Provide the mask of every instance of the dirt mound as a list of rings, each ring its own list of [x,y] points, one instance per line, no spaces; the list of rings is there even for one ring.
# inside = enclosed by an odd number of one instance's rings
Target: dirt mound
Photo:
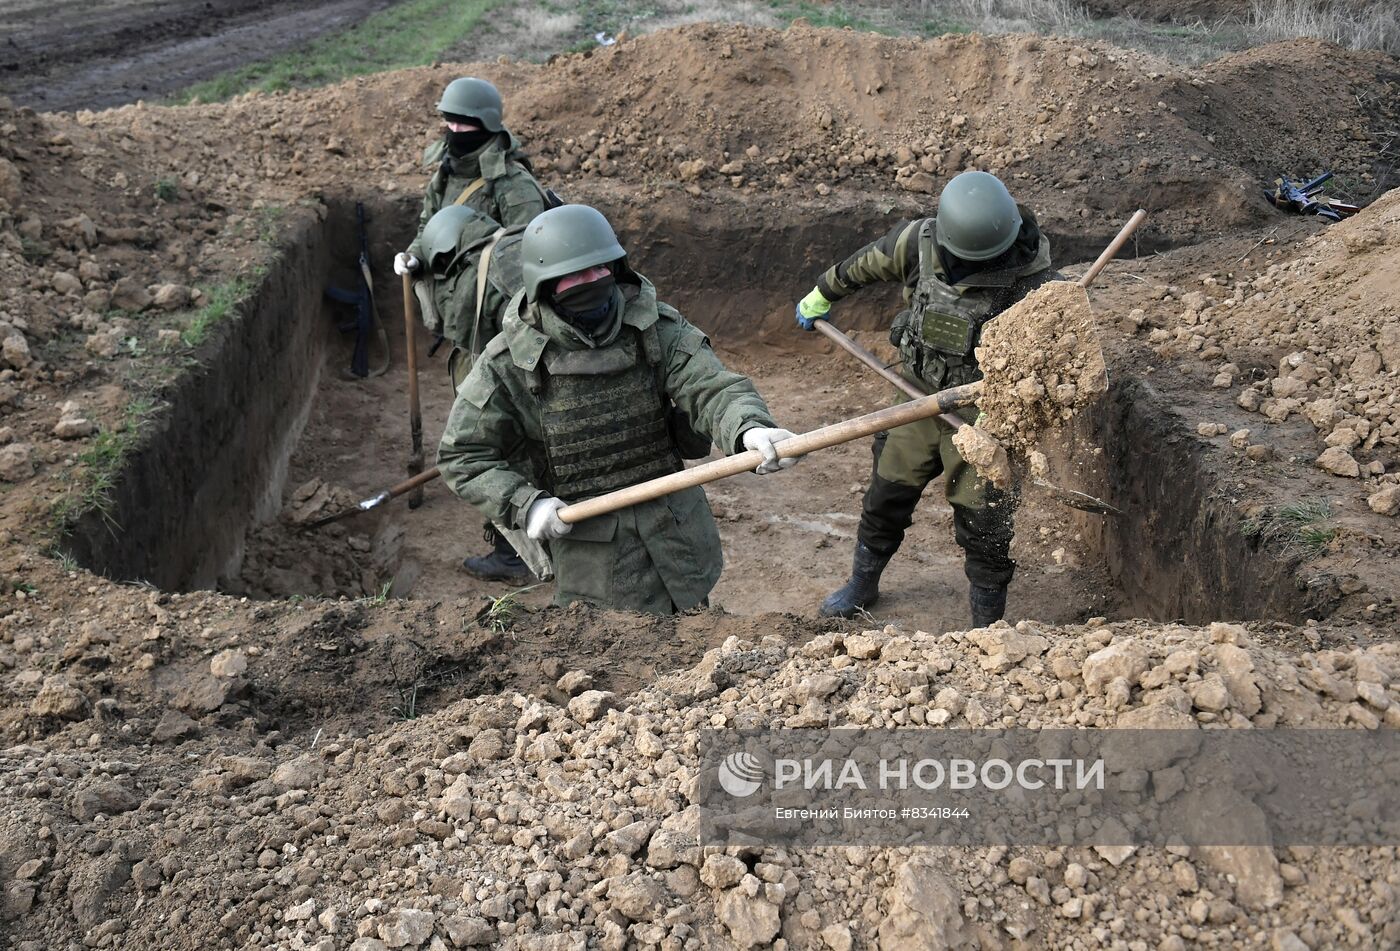
[[[1381,54],[1349,53],[1308,40],[1262,48],[1192,72],[1137,52],[1036,36],[947,36],[925,41],[845,31],[697,26],[654,34],[601,50],[561,57],[542,67],[491,65],[480,69],[507,91],[510,125],[525,136],[543,174],[568,185],[602,177],[644,186],[644,194],[661,194],[680,184],[694,196],[795,190],[820,196],[840,187],[875,187],[933,197],[941,181],[968,167],[1012,177],[1018,191],[1053,220],[1089,218],[1135,204],[1149,205],[1157,233],[1196,235],[1259,220],[1252,184],[1263,175],[1324,164],[1368,181],[1376,152],[1374,134],[1388,122],[1371,112],[1396,108],[1375,95],[1395,74],[1394,62]],[[424,118],[441,86],[461,68],[414,71],[293,98],[303,125],[329,123],[338,137],[384,134],[399,141],[424,144]],[[1295,104],[1319,87],[1335,90],[1338,110],[1323,136]],[[1209,210],[1205,227],[1191,209]],[[579,89],[588,89],[587,105],[580,108]]]
[[[1238,625],[1154,626],[1135,623],[1055,629],[1021,625],[936,637],[887,631],[819,635],[797,649],[781,637],[732,638],[694,667],[628,696],[590,689],[577,677],[558,699],[513,694],[473,699],[367,737],[328,731],[262,737],[217,728],[215,712],[162,720],[154,735],[112,706],[34,746],[10,747],[3,758],[0,871],[8,880],[5,909],[17,948],[65,940],[163,947],[344,946],[360,935],[393,947],[451,946],[556,947],[746,947],[782,938],[793,948],[839,947],[878,932],[881,947],[923,947],[936,934],[994,949],[1027,940],[1058,947],[1109,935],[1129,946],[1272,942],[1280,947],[1385,946],[1400,940],[1384,880],[1393,864],[1392,849],[1002,848],[807,850],[696,848],[698,728],[800,725],[938,728],[1174,724],[1363,728],[1394,720],[1393,688],[1400,658],[1393,646],[1285,655]],[[30,708],[61,718],[72,689],[53,676]],[[241,677],[263,677],[272,657],[245,657]],[[922,919],[920,938],[896,940],[910,913]]]
[[[1400,478],[1400,292],[1400,192],[1391,191],[1352,219],[1329,227],[1264,266],[1239,273],[1216,269],[1181,287],[1169,288],[1151,312],[1165,325],[1148,331],[1148,340],[1164,359],[1201,359],[1215,372],[1214,386],[1235,392],[1239,407],[1261,415],[1264,429],[1298,416],[1306,419],[1316,431],[1316,465],[1340,477],[1364,480],[1368,494],[1379,496],[1373,508],[1393,515],[1400,507],[1393,487]]]

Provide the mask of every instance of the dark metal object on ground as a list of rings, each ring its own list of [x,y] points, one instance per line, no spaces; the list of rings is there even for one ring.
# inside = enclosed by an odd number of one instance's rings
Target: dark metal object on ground
[[[356,309],[354,319],[336,323],[342,333],[355,330],[355,343],[350,367],[342,372],[348,377],[361,378],[380,376],[388,370],[390,363],[390,353],[387,335],[379,320],[373,294],[373,285],[370,267],[369,250],[363,203],[356,203],[357,226],[360,248],[358,263],[360,286],[352,291],[332,286],[326,288],[325,295],[338,303],[350,305]],[[371,369],[369,365],[369,351],[372,338],[377,338],[383,353],[383,363]]]
[[[1353,204],[1338,201],[1320,194],[1325,184],[1333,178],[1334,172],[1328,171],[1307,182],[1295,181],[1282,174],[1275,180],[1273,190],[1264,192],[1265,198],[1278,208],[1302,214],[1314,214],[1334,222],[1340,221],[1358,211],[1359,207]]]

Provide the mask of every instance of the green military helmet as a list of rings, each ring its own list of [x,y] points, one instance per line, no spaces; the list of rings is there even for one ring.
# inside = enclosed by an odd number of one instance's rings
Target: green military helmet
[[[429,269],[441,272],[450,262],[450,258],[442,261],[442,256],[455,254],[457,249],[482,236],[488,236],[496,231],[499,225],[490,217],[464,205],[451,205],[441,209],[430,218],[423,228],[421,242]],[[461,240],[467,231],[468,242]]]
[[[1016,203],[1003,183],[996,176],[980,171],[968,171],[957,175],[947,183],[940,196],[935,228],[937,244],[958,258],[968,261],[988,261],[1004,253],[1016,240],[1022,224],[1022,218]]]
[[[526,227],[521,243],[522,276],[528,300],[533,304],[539,300],[541,286],[554,279],[592,267],[625,259],[626,253],[619,243],[612,227],[602,214],[591,206],[567,204],[547,210],[536,216]]]
[[[469,117],[479,120],[485,129],[492,132],[502,132],[503,99],[497,88],[488,81],[472,77],[463,77],[454,80],[447,85],[437,106],[439,113]]]

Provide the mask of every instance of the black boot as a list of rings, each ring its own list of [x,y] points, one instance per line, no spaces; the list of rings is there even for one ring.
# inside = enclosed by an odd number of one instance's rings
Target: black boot
[[[524,585],[533,580],[532,572],[516,552],[507,539],[492,526],[488,526],[484,536],[485,540],[493,543],[493,549],[488,555],[468,557],[464,560],[463,567],[470,574],[482,580],[505,582],[514,585]]]
[[[1006,586],[992,587],[971,584],[969,590],[969,600],[973,628],[985,627],[1003,618],[1006,606],[1007,590]]]
[[[851,617],[875,604],[879,598],[878,584],[881,574],[892,556],[879,553],[859,541],[854,552],[852,576],[843,586],[824,600],[820,609],[819,615],[833,617]]]

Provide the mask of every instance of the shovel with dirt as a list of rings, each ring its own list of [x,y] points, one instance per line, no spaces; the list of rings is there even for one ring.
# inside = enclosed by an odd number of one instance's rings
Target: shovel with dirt
[[[1040,287],[985,326],[978,354],[986,385],[979,401],[982,422],[974,427],[956,413],[940,414],[941,420],[957,429],[953,443],[982,476],[1003,489],[1013,482],[1007,447],[1030,460],[1031,483],[1064,505],[1099,514],[1122,514],[1117,508],[1098,498],[1049,482],[1046,456],[1035,447],[1044,431],[1072,418],[1073,412],[1107,389],[1106,363],[1096,335],[1086,290],[1148,216],[1138,209],[1078,282],[1055,281]],[[914,399],[927,395],[922,387],[889,369],[879,358],[823,319],[814,325],[824,335]]]

